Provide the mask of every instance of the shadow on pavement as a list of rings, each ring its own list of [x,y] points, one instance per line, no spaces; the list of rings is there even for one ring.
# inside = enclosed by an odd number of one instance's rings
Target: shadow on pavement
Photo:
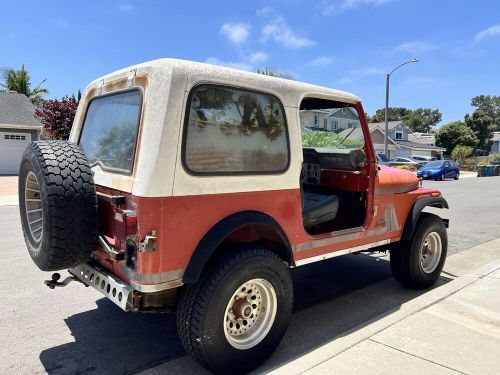
[[[287,362],[358,327],[362,327],[374,318],[380,318],[397,310],[404,303],[424,293],[405,289],[392,279],[386,256],[349,255],[301,267],[293,271],[295,294],[295,310],[290,326],[278,350],[258,371],[263,371]],[[49,374],[87,373],[110,374],[132,374],[157,366],[158,373],[207,373],[190,360],[174,361],[175,365],[168,363],[186,355],[177,336],[174,315],[125,313],[109,301],[104,298],[97,301],[98,308],[68,317],[66,322],[76,341],[45,350],[40,355],[40,360]],[[452,280],[442,276],[437,286]]]

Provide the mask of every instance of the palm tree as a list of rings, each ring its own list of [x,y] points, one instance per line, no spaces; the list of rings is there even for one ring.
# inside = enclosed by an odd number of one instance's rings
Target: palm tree
[[[286,79],[294,80],[294,76],[291,74],[281,71],[274,67],[268,67],[264,68],[258,68],[255,73],[276,77]]]
[[[4,82],[0,84],[2,86],[9,91],[14,91],[26,95],[32,103],[36,106],[40,106],[45,95],[48,94],[48,90],[40,86],[47,80],[43,80],[33,89],[31,89],[31,83],[29,74],[27,70],[25,70],[24,63],[20,70],[15,70],[10,68],[2,70],[2,74]]]

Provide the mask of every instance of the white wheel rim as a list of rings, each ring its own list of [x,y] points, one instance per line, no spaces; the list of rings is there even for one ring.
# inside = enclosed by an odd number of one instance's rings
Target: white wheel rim
[[[441,259],[442,249],[442,243],[440,235],[436,232],[430,232],[423,242],[420,252],[420,263],[423,271],[428,274],[433,272],[437,267]]]
[[[30,171],[26,176],[25,187],[25,208],[27,225],[31,239],[32,239],[37,248],[41,242],[43,231],[43,213],[42,208],[40,187],[37,178],[34,173]]]
[[[227,305],[224,316],[223,325],[225,336],[230,345],[239,350],[245,350],[254,347],[264,339],[270,330],[275,320],[277,309],[277,298],[274,288],[267,280],[261,279],[253,279],[244,283],[234,292]]]

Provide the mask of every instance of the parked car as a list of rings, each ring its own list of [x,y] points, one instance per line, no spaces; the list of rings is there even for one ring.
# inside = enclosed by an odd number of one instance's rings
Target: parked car
[[[439,190],[421,188],[415,173],[392,168],[377,169],[375,152],[360,99],[354,94],[294,81],[200,63],[169,59],[163,59],[128,67],[95,80],[85,89],[77,110],[69,141],[39,141],[30,144],[24,152],[19,175],[19,198],[21,222],[29,256],[42,271],[68,270],[72,276],[61,282],[57,273],[45,283],[51,288],[62,287],[74,279],[97,290],[123,310],[135,312],[176,312],[179,338],[186,351],[208,369],[217,373],[246,373],[263,363],[279,344],[286,332],[293,309],[293,287],[291,273],[297,267],[350,253],[390,251],[390,264],[394,277],[405,286],[419,289],[431,287],[439,277],[446,258],[448,221],[423,210],[427,206],[449,208]],[[300,129],[312,125],[313,117],[299,114],[324,109],[347,111],[365,137],[355,142],[325,145],[304,147]]]
[[[432,161],[437,160],[436,157],[427,156],[423,156],[413,155],[412,154],[411,159],[420,162],[424,162],[426,163]]]
[[[413,160],[410,158],[401,157],[397,157],[389,160],[391,166],[399,166],[404,165],[416,168],[417,169],[421,167],[421,166],[425,164],[424,162]]]
[[[460,174],[459,168],[456,163],[450,160],[435,160],[437,161],[432,161],[424,165],[417,173],[417,178],[428,179],[443,180],[447,178],[453,178],[458,181]]]

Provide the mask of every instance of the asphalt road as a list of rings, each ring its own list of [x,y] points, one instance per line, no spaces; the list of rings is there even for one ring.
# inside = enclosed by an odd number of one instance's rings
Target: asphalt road
[[[17,206],[0,206],[0,230],[2,261],[0,276],[0,298],[2,305],[0,312],[0,374],[34,374],[47,372],[51,374],[90,373],[95,374],[166,373],[172,374],[205,373],[202,369],[185,354],[178,340],[175,328],[175,317],[171,315],[125,313],[92,289],[73,283],[64,288],[50,290],[43,283],[51,274],[39,271],[28,256],[21,233]],[[293,273],[296,296],[294,315],[285,339],[277,351],[261,370],[277,366],[337,337],[348,334],[349,330],[397,310],[404,303],[423,293],[403,289],[391,277],[387,258],[382,256],[350,255],[298,268]],[[449,253],[454,253],[500,236],[500,177],[471,178],[458,181],[424,182],[424,186],[440,188],[449,203],[450,210],[438,210],[441,215],[450,219],[449,238]],[[438,283],[447,283],[444,276]]]

